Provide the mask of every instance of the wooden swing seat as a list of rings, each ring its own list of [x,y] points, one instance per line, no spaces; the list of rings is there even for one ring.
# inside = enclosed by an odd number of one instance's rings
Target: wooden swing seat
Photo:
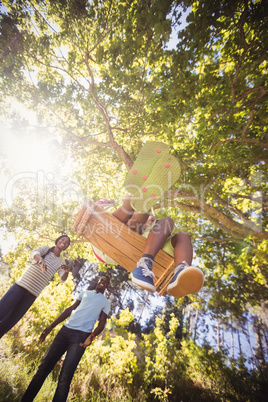
[[[85,199],[73,222],[71,229],[79,235],[84,237],[89,242],[115,261],[121,266],[130,272],[136,267],[137,262],[142,255],[145,245],[146,239],[121,222],[111,214],[104,210],[101,206],[97,205],[89,199]],[[153,272],[156,276],[155,281],[156,288],[159,295],[165,295],[167,286],[174,273],[174,259],[168,254],[161,249],[156,256],[154,261]]]

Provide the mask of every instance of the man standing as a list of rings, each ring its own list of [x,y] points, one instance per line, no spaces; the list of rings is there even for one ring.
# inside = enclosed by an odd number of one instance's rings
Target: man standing
[[[43,342],[52,329],[61,322],[70,317],[57,334],[54,340],[37,370],[22,399],[22,402],[29,402],[33,400],[39,391],[46,378],[62,355],[67,352],[62,367],[53,401],[58,402],[66,401],[73,376],[76,369],[84,353],[86,347],[90,345],[96,336],[102,332],[105,326],[108,314],[110,310],[110,303],[104,295],[104,291],[108,286],[110,282],[109,277],[103,276],[99,280],[94,291],[84,290],[73,304],[62,312],[56,320],[41,333],[40,341]],[[99,321],[98,326],[92,331],[97,320]]]

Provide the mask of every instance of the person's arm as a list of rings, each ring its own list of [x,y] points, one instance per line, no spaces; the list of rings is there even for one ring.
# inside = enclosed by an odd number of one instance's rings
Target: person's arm
[[[47,270],[47,266],[44,260],[39,253],[35,253],[37,254],[34,254],[33,259],[35,261],[39,264],[42,270],[42,272],[46,272]]]
[[[94,330],[86,339],[84,342],[85,343],[80,343],[80,346],[86,347],[85,348],[91,344],[95,337],[101,333],[105,327],[107,319],[107,314],[102,311],[99,318],[99,322],[98,325]]]
[[[35,260],[38,264],[42,259],[42,258],[40,254],[36,254],[33,256],[33,260]]]
[[[45,328],[41,335],[39,339],[40,342],[43,342],[47,336],[55,326],[56,326],[70,316],[72,311],[76,309],[81,302],[80,300],[76,300],[72,305],[67,308],[58,316],[54,322],[52,322],[49,326]]]

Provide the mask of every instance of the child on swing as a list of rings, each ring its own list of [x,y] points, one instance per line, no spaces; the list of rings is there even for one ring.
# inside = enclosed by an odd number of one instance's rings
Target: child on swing
[[[193,256],[193,250],[190,235],[185,232],[180,232],[172,235],[174,224],[173,220],[168,217],[159,219],[146,213],[140,213],[134,210],[131,204],[132,195],[128,194],[123,200],[123,204],[111,214],[130,228],[143,236],[147,238],[142,257],[138,260],[136,268],[132,271],[131,276],[132,282],[152,293],[156,291],[153,279],[154,275],[152,271],[154,259],[160,249],[162,249],[174,258],[175,266],[174,274],[167,288],[167,293],[177,298],[199,291],[203,287],[204,278],[203,274],[199,268],[191,265]],[[94,246],[92,246],[94,253],[99,260],[105,263],[118,265],[118,264]],[[97,204],[113,204],[113,201],[109,201],[105,199],[97,202]]]

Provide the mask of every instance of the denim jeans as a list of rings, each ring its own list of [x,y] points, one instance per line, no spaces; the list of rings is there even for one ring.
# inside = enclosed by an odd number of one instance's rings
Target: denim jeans
[[[24,395],[21,402],[31,402],[39,391],[46,378],[62,355],[67,351],[61,371],[59,376],[58,383],[55,394],[54,395],[53,402],[65,402],[67,398],[70,386],[75,370],[85,351],[84,347],[79,345],[85,341],[89,334],[82,331],[70,329],[65,326],[63,326],[58,333],[37,370]]]
[[[0,338],[14,326],[23,316],[28,310],[33,303],[37,297],[22,287],[15,283],[11,287],[2,298],[0,301]]]

